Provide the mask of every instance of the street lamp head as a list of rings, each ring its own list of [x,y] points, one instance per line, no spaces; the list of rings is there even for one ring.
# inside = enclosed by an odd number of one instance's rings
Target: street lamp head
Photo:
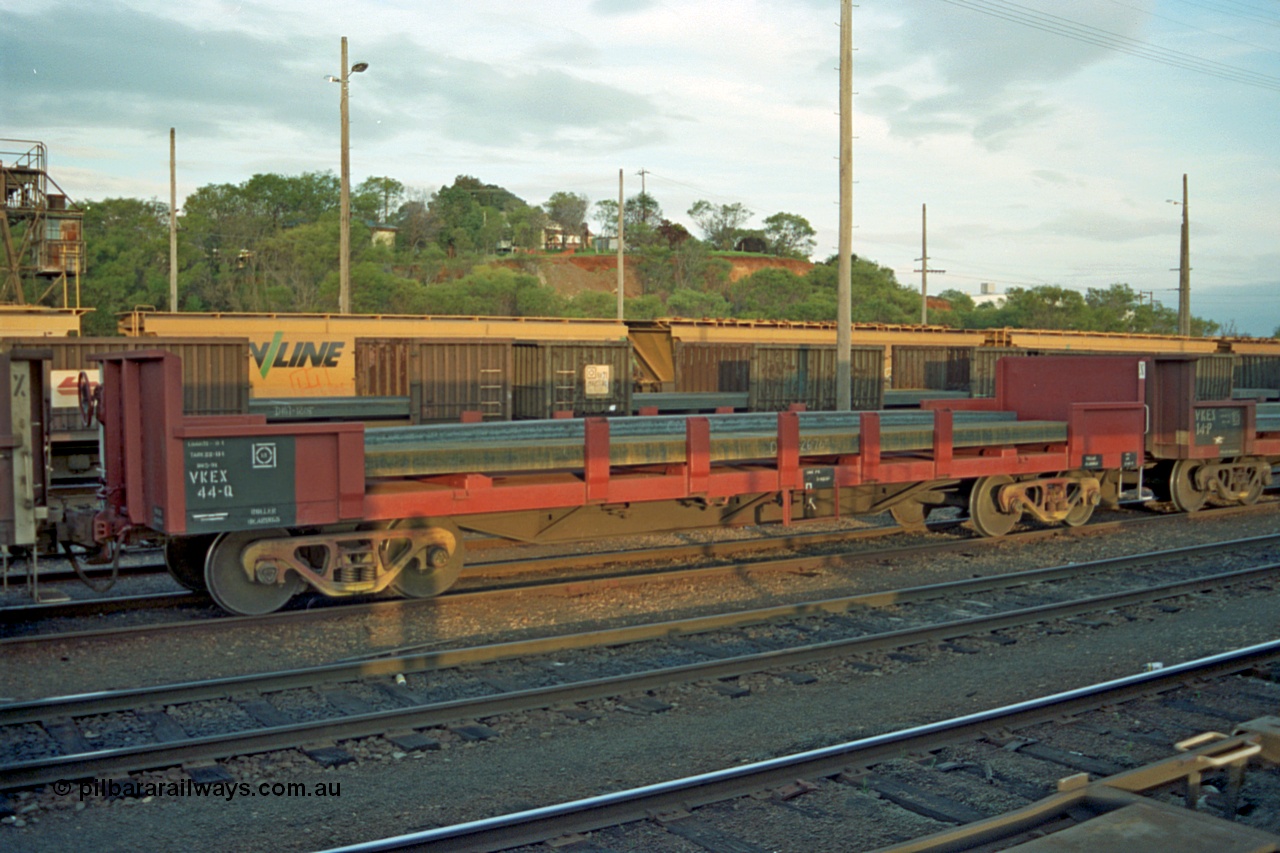
[[[369,64],[364,62],[361,62],[353,64],[349,72],[354,73],[359,73],[365,71],[369,66]]]

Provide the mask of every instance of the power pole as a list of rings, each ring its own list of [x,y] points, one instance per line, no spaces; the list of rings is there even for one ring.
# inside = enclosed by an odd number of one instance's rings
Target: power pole
[[[841,0],[840,32],[839,101],[840,110],[839,131],[840,136],[839,157],[840,208],[838,253],[836,411],[850,411],[852,407],[851,334],[852,313],[851,302],[853,202],[852,29],[852,0]]]
[[[1179,336],[1190,336],[1190,285],[1189,240],[1188,189],[1187,176],[1184,172],[1183,179],[1182,217],[1180,249],[1178,326]]]
[[[927,206],[922,203],[922,257],[917,259],[921,264],[921,268],[913,271],[921,273],[921,296],[922,300],[921,315],[921,325],[928,325],[927,295],[928,291],[927,284],[927,277],[930,272],[938,274],[945,274],[946,270],[931,270],[928,266],[927,239]]]
[[[624,170],[619,168],[618,234],[617,261],[617,318],[619,322],[625,320],[624,313]]]
[[[176,195],[176,129],[171,127],[170,134],[170,207],[169,230],[169,245],[170,267],[169,273],[170,287],[170,312],[178,312],[177,264],[178,266],[177,252]]]
[[[646,187],[646,181],[645,176],[649,173],[648,170],[642,167],[637,173],[642,178],[642,185],[640,210],[641,222],[647,225],[647,214],[648,210],[647,205],[648,201]]]

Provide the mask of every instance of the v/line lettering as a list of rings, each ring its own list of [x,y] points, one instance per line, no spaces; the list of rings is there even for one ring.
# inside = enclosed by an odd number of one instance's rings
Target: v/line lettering
[[[261,374],[265,378],[273,368],[290,368],[310,366],[332,368],[337,367],[346,341],[284,341],[282,332],[277,331],[269,342],[249,342],[251,354]]]

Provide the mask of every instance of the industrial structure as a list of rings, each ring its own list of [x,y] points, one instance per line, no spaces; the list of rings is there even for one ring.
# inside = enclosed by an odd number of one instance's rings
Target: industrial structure
[[[48,158],[45,144],[33,141],[0,139],[0,241],[4,247],[0,255],[0,302],[11,302],[21,305],[41,303],[61,285],[63,308],[72,305],[70,287],[75,286],[74,305],[79,308],[79,276],[84,267],[83,211],[74,205],[48,173]]]

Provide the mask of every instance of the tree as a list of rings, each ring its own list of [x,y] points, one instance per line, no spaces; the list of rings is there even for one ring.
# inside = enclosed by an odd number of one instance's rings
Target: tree
[[[772,215],[764,220],[764,234],[772,254],[785,257],[808,259],[816,245],[815,238],[816,232],[805,218],[797,214],[780,212]]]
[[[390,177],[369,177],[355,188],[352,199],[352,210],[358,217],[382,223],[390,223],[392,211],[398,209],[406,191],[404,184]]]
[[[617,237],[618,213],[618,204],[616,200],[610,199],[603,199],[595,203],[594,210],[594,217],[599,226],[598,232],[601,236],[610,237]]]
[[[733,249],[739,230],[754,214],[740,203],[714,205],[704,200],[697,200],[688,211],[689,215],[702,230],[705,238],[713,247],[723,250]]]
[[[645,320],[654,319],[664,316],[666,312],[665,306],[660,297],[652,294],[626,300],[624,304],[624,315],[625,319]]]
[[[589,201],[586,195],[562,191],[554,192],[542,207],[550,221],[561,228],[564,234],[576,234],[581,232],[585,222]]]
[[[564,316],[573,317],[611,319],[617,316],[616,294],[593,290],[585,290],[574,296],[569,302],[564,312]]]
[[[461,254],[490,254],[494,249],[504,226],[496,208],[489,208],[479,203],[474,187],[463,185],[464,177],[459,177],[452,186],[443,187],[433,195],[428,205],[428,230],[434,241],[452,257]]]
[[[1034,288],[1012,288],[1008,291],[1004,305],[996,311],[1003,320],[1002,325],[1026,328],[1081,330],[1087,327],[1087,305],[1082,294],[1076,291],[1056,286],[1043,286]]]
[[[920,315],[920,296],[917,291],[899,284],[892,269],[853,255],[851,261],[852,320],[856,322],[874,322],[908,324],[917,322]],[[830,303],[834,310],[838,284],[838,256],[832,255],[824,263],[814,266],[807,277],[822,295],[822,304]],[[834,312],[829,319],[836,319]]]
[[[115,335],[116,312],[128,310],[140,304],[168,305],[168,205],[156,201],[116,198],[86,204],[83,225],[87,236],[85,264],[86,272],[82,279],[82,302],[97,309],[83,317],[83,332],[90,335]]]
[[[427,286],[422,294],[425,313],[490,316],[558,316],[564,311],[564,300],[549,287],[540,283],[536,277],[504,267],[479,266],[459,281]]]
[[[642,192],[625,199],[624,218],[626,228],[631,229],[638,226],[645,226],[656,228],[663,218],[663,212],[660,205],[654,197],[646,192]]]
[[[694,318],[718,318],[731,316],[731,305],[720,293],[712,293],[684,288],[674,290],[667,300],[666,306],[668,315],[677,317]]]
[[[655,236],[665,242],[668,247],[674,249],[693,238],[686,228],[681,224],[663,218],[655,230]]]
[[[626,199],[624,209],[625,243],[628,251],[638,250],[662,242],[658,229],[664,220],[662,208],[655,198],[644,191]]]
[[[420,252],[433,242],[431,227],[428,212],[429,195],[425,198],[413,198],[401,204],[392,221],[398,230],[397,242],[400,247],[413,253]]]
[[[521,205],[507,211],[505,215],[507,226],[507,237],[515,247],[532,250],[543,248],[543,236],[548,224],[548,217],[541,207]]]
[[[789,270],[766,267],[729,285],[729,301],[736,317],[767,319],[793,319],[794,308],[804,302],[812,293],[812,284]]]

